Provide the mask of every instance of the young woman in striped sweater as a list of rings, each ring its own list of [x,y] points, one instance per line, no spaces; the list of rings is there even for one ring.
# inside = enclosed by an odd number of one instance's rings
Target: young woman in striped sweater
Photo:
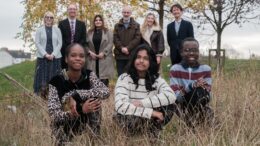
[[[156,61],[156,55],[150,47],[146,45],[139,45],[131,55],[131,59],[128,63],[126,70],[118,79],[115,89],[115,108],[116,114],[114,117],[117,123],[123,128],[127,135],[134,135],[139,133],[143,134],[147,134],[150,140],[155,140],[158,138],[159,132],[170,120],[173,115],[174,111],[175,94],[174,93],[164,79],[161,78],[158,73],[158,65]]]

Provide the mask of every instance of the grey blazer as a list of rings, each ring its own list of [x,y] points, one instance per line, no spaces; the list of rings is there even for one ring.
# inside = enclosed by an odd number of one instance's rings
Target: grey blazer
[[[47,53],[45,49],[46,49],[47,37],[46,33],[45,26],[41,26],[41,27],[37,29],[35,39],[35,44],[37,49],[36,52],[36,56],[39,58],[44,58],[44,54],[45,56]],[[60,50],[62,46],[62,39],[61,32],[59,28],[55,26],[52,26],[52,38],[53,50],[52,55],[54,55],[56,59],[57,58],[61,58],[62,55],[61,54]]]

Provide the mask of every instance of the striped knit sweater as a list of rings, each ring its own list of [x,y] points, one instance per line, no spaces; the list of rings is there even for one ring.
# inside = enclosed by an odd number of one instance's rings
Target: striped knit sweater
[[[212,81],[211,74],[211,68],[207,65],[201,65],[192,68],[187,66],[187,67],[181,64],[176,64],[172,66],[170,70],[170,85],[172,89],[175,93],[177,97],[177,101],[180,102],[182,102],[184,98],[183,99],[183,94],[187,93],[191,91],[193,86],[192,86],[195,81],[200,78],[203,77],[204,79],[207,83],[207,89],[210,93]]]
[[[166,82],[165,80],[160,77],[156,79],[155,83],[151,86],[155,87],[155,90],[151,91],[147,91],[145,87],[145,79],[139,79],[138,84],[139,85],[137,89],[136,90],[136,85],[134,84],[132,79],[129,74],[124,73],[118,78],[115,89],[115,108],[116,112],[122,115],[132,115],[140,117],[142,117],[150,119],[153,111],[153,108],[155,108],[172,104],[175,102],[176,98],[174,93]],[[142,103],[143,107],[137,107],[131,103],[134,100],[138,100]]]

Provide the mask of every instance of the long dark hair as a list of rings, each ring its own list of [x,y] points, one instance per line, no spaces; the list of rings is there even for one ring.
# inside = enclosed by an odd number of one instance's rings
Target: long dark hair
[[[150,65],[147,71],[145,78],[145,84],[146,90],[151,91],[155,89],[152,86],[157,78],[159,77],[159,73],[158,72],[159,66],[156,61],[156,56],[152,48],[145,44],[141,44],[143,45],[139,45],[131,54],[131,57],[126,67],[125,72],[129,74],[133,81],[136,86],[136,90],[138,87],[138,81],[140,78],[135,67],[134,63],[137,57],[138,52],[144,50],[146,50],[149,57],[149,61]]]
[[[89,32],[91,32],[95,30],[96,29],[95,22],[96,18],[101,18],[99,19],[103,22],[102,23],[101,29],[105,31],[105,33],[108,29],[105,27],[105,23],[103,18],[102,15],[95,15],[93,20],[91,28],[90,27]]]

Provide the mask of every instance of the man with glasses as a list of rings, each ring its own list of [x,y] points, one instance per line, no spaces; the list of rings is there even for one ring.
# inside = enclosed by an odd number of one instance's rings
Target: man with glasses
[[[58,27],[60,28],[62,35],[62,39],[63,41],[61,51],[62,55],[62,59],[61,66],[62,64],[62,69],[67,68],[67,64],[65,62],[65,50],[69,44],[70,45],[72,43],[78,43],[85,47],[86,45],[86,27],[85,23],[77,19],[76,20],[77,12],[77,8],[76,4],[70,4],[67,8],[67,10],[68,18],[64,20],[60,21]]]
[[[183,118],[188,126],[192,127],[197,123],[201,121],[207,121],[212,119],[213,113],[211,109],[207,105],[210,100],[210,94],[212,81],[211,74],[211,68],[207,65],[203,65],[198,62],[199,56],[199,45],[198,41],[193,38],[187,38],[182,41],[181,47],[181,51],[180,49],[182,59],[181,63],[173,65],[170,70],[170,85],[172,89],[175,93],[177,98],[176,103],[178,106],[177,115]]]
[[[114,43],[115,47],[114,51],[117,67],[118,76],[119,76],[123,73],[124,69],[127,64],[129,57],[133,49],[134,49],[140,44],[141,38],[140,25],[131,17],[132,13],[131,7],[129,6],[124,6],[122,10],[122,12],[123,18],[119,20],[119,22],[115,25],[114,30]]]

